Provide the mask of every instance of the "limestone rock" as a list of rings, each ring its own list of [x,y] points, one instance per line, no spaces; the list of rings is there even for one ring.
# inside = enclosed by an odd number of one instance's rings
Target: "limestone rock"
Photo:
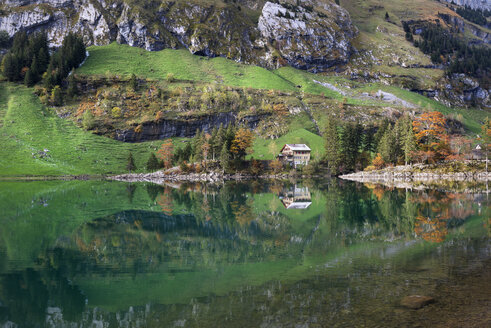
[[[258,28],[263,38],[272,43],[286,61],[292,66],[303,69],[311,69],[315,71],[320,71],[336,64],[346,63],[350,56],[352,51],[350,40],[357,33],[356,29],[351,23],[348,13],[340,7],[334,4],[325,5],[323,11],[312,10],[308,7],[296,6],[285,7],[277,3],[267,2],[264,6],[258,24]]]
[[[346,63],[353,51],[350,41],[356,32],[346,11],[333,3],[316,0],[309,1],[307,5],[281,5],[263,1],[242,0],[221,6],[208,2],[193,0],[175,2],[147,1],[143,3],[118,0],[6,0],[0,6],[0,30],[6,30],[11,37],[20,30],[25,30],[30,33],[41,30],[46,31],[51,46],[59,46],[65,35],[72,31],[82,34],[87,46],[107,44],[114,41],[151,50],[184,47],[194,54],[211,57],[222,56],[244,63],[257,65],[268,68],[276,68],[288,63],[298,68],[321,71],[333,65]],[[255,13],[259,19],[255,18],[251,11]]]

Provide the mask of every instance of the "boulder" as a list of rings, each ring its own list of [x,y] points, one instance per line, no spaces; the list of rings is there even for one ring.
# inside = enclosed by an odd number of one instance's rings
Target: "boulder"
[[[411,309],[419,309],[425,306],[434,302],[435,301],[433,297],[428,296],[414,295],[410,295],[412,296],[407,296],[402,299],[400,304],[404,307]]]

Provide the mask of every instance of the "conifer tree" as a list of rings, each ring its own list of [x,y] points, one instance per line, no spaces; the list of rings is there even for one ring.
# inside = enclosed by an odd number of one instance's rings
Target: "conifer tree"
[[[188,142],[184,148],[182,155],[182,159],[185,161],[189,161],[191,156],[192,156],[192,147],[190,142]]]
[[[146,165],[147,169],[147,170],[152,171],[158,170],[160,167],[160,163],[155,154],[152,152],[150,155]]]
[[[19,73],[18,63],[16,58],[10,53],[8,53],[3,57],[2,64],[2,71],[4,76],[10,81],[16,81],[18,77]]]
[[[32,69],[28,69],[26,72],[24,80],[24,84],[28,87],[30,87],[34,86],[36,82],[34,76],[34,75],[31,70]]]
[[[136,77],[134,73],[132,73],[129,80],[129,85],[132,90],[135,91],[137,90],[138,85]]]
[[[412,127],[409,127],[405,137],[404,148],[404,155],[405,165],[407,165],[412,162],[414,155],[415,151],[417,151],[417,143]]]
[[[226,144],[223,144],[222,149],[220,155],[220,164],[222,168],[224,171],[228,171],[230,169],[230,165],[231,159],[230,152]]]
[[[204,160],[203,156],[202,147],[205,141],[204,132],[202,131],[197,130],[192,142],[193,142],[193,157],[195,162],[200,162]]]
[[[136,170],[136,167],[132,153],[131,151],[128,156],[127,161],[126,169],[130,172]]]
[[[380,125],[374,137],[374,148],[377,149],[380,142],[387,129],[390,125],[389,121],[385,118],[380,124]]]
[[[369,125],[365,130],[363,141],[363,150],[369,152],[373,152],[375,151],[374,142],[375,144],[374,131],[373,126]]]
[[[341,141],[343,161],[347,170],[354,170],[359,156],[360,140],[359,129],[355,124],[351,123],[347,123],[343,130]]]
[[[76,81],[74,75],[74,69],[72,69],[71,73],[68,79],[68,82],[67,95],[72,98],[78,94],[77,82]]]
[[[385,163],[397,163],[397,150],[398,146],[396,138],[393,129],[389,127],[384,134],[378,146],[378,151]]]

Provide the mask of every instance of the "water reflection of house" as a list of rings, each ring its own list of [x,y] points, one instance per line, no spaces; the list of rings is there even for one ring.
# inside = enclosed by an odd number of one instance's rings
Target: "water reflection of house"
[[[311,204],[311,193],[307,187],[297,187],[296,184],[293,188],[286,190],[281,193],[279,197],[286,209],[307,209]]]
[[[278,156],[281,162],[287,163],[295,167],[295,168],[299,165],[306,165],[310,162],[311,150],[307,145],[303,144],[285,144],[281,150]]]

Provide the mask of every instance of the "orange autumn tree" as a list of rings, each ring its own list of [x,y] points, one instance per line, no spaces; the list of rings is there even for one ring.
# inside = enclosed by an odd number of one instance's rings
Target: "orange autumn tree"
[[[431,158],[435,160],[440,160],[445,158],[450,155],[450,148],[448,145],[448,136],[446,128],[446,120],[443,114],[436,111],[424,113],[413,121],[413,130],[417,141],[420,145],[423,151],[427,153],[427,158]]]
[[[173,140],[167,139],[162,143],[161,147],[157,152],[157,157],[162,160],[163,164],[164,164],[164,168],[169,169],[172,165],[173,158],[174,152],[174,147],[172,141]]]
[[[413,129],[416,138],[418,142],[428,143],[436,141],[440,141],[446,138],[447,134],[445,126],[446,124],[446,120],[442,113],[436,111],[424,113],[413,121]]]
[[[239,128],[235,135],[230,148],[231,152],[238,158],[243,158],[249,151],[252,146],[254,138],[253,137],[252,131],[245,128]]]
[[[380,153],[377,153],[376,157],[373,159],[372,164],[376,169],[381,169],[385,164],[383,158],[382,158]]]

